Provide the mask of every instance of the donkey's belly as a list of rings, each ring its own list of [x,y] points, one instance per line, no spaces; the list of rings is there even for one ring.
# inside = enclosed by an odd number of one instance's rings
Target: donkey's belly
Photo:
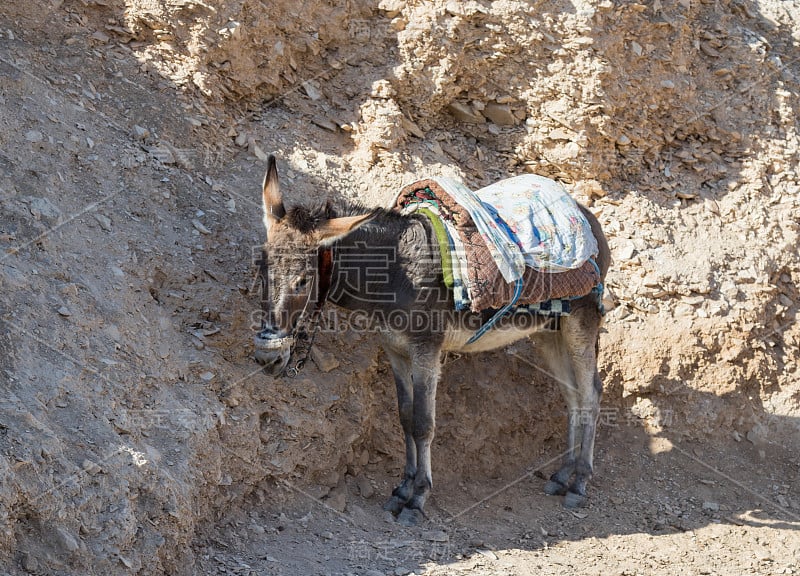
[[[491,329],[472,344],[467,344],[468,340],[474,335],[474,331],[461,328],[453,328],[447,332],[443,346],[443,351],[470,353],[488,351],[504,347],[543,329],[543,325],[538,325],[521,327],[517,326],[501,326]]]

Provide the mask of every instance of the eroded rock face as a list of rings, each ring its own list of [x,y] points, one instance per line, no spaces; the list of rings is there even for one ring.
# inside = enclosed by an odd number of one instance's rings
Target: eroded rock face
[[[326,87],[319,96],[333,106],[334,116],[357,114],[356,144],[370,155],[386,144],[386,134],[366,128],[377,120],[371,106],[351,99],[369,83],[390,81],[401,115],[417,123],[425,133],[451,118],[477,134],[497,134],[500,128],[519,126],[508,141],[521,164],[571,179],[594,178],[607,182],[670,170],[677,176],[683,168],[702,173],[705,181],[722,181],[750,144],[747,137],[782,99],[763,83],[746,84],[757,68],[765,66],[780,73],[781,59],[760,31],[774,25],[768,15],[745,14],[736,3],[710,4],[701,2],[652,7],[637,4],[533,2],[457,3],[440,1],[420,4],[376,7],[368,2],[349,3],[347,10],[316,2],[271,2],[268,14],[259,2],[239,1],[154,7],[134,1],[122,12],[121,23],[141,44],[135,49],[141,58],[180,84],[192,83],[212,99],[279,99],[311,77]],[[732,103],[730,91],[747,86]],[[791,35],[778,42],[789,47]]]

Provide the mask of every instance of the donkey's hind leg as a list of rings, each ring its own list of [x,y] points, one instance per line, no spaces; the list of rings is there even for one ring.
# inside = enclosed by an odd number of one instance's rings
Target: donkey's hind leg
[[[564,505],[569,508],[583,506],[586,502],[586,487],[593,474],[593,455],[597,423],[600,410],[599,404],[602,388],[599,375],[596,371],[591,378],[591,383],[582,400],[582,408],[580,409],[582,424],[581,449],[575,465],[575,477],[565,496]]]
[[[539,332],[534,337],[536,356],[543,364],[542,369],[558,384],[567,405],[567,448],[562,457],[562,464],[558,471],[553,474],[545,485],[544,490],[548,495],[564,495],[567,491],[571,479],[575,471],[575,465],[579,447],[579,438],[580,428],[578,392],[574,382],[574,375],[566,344],[563,340],[562,332]]]
[[[599,416],[602,385],[597,368],[598,342],[601,317],[595,305],[579,307],[572,316],[565,318],[561,328],[561,333],[572,368],[574,388],[573,399],[570,405],[570,420],[580,448],[574,461],[574,478],[565,495],[564,506],[569,507],[583,506],[586,502],[586,487],[593,474],[593,456],[597,422]]]
[[[551,476],[544,489],[547,494],[565,496],[564,505],[568,507],[582,506],[586,500],[586,486],[593,473],[593,454],[596,425],[600,409],[601,382],[597,370],[597,345],[601,318],[594,307],[586,306],[577,309],[573,315],[562,319],[560,331],[554,332],[544,332],[534,336],[539,356],[545,363],[549,373],[558,383],[568,408],[567,429],[567,449],[564,455],[561,468]]]
[[[391,497],[384,505],[384,509],[397,516],[412,497],[414,490],[414,482],[417,472],[417,451],[414,436],[414,398],[411,369],[411,361],[408,355],[386,346],[385,349],[391,365],[396,384],[399,415],[405,438],[406,461],[401,482],[394,489]]]

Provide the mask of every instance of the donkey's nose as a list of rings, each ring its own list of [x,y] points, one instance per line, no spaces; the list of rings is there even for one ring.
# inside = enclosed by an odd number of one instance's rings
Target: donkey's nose
[[[254,337],[255,350],[254,355],[256,361],[265,366],[266,370],[274,375],[279,374],[287,364],[290,358],[293,339],[289,337],[280,337],[280,333],[275,331],[270,328],[265,328]]]
[[[281,354],[269,353],[260,350],[256,350],[254,354],[255,360],[269,371],[273,371],[282,368],[283,358]]]

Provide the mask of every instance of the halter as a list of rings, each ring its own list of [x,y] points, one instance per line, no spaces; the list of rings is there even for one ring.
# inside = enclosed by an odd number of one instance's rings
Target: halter
[[[303,339],[301,357],[296,361],[294,366],[285,369],[283,374],[291,378],[296,377],[305,364],[313,346],[319,324],[319,319],[332,284],[333,276],[333,265],[334,259],[333,246],[324,248],[319,248],[317,272],[318,291],[316,303],[310,317],[311,332],[309,337],[307,331]],[[293,344],[290,350],[290,359],[299,347],[300,337],[300,330],[304,323],[313,292],[313,285],[297,322],[291,334]]]

